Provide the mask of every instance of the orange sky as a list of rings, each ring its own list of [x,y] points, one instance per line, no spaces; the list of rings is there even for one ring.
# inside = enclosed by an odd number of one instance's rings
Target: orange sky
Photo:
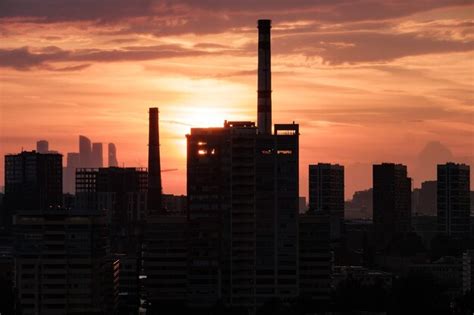
[[[297,122],[301,125],[300,154],[300,188],[302,196],[307,194],[307,169],[309,163],[326,162],[343,163],[346,167],[346,198],[355,190],[371,187],[371,163],[385,161],[406,163],[417,187],[421,180],[434,178],[436,163],[451,160],[472,163],[474,159],[473,115],[474,31],[473,5],[461,0],[379,1],[366,0],[352,1],[274,1],[188,0],[166,1],[140,0],[65,1],[53,0],[4,0],[0,5],[0,153],[3,166],[3,154],[34,148],[36,140],[47,139],[52,149],[65,153],[78,150],[78,134],[85,134],[95,142],[113,142],[117,145],[119,162],[127,166],[147,166],[147,108],[160,107],[162,168],[179,168],[176,172],[165,173],[163,178],[165,193],[185,193],[185,135],[191,126],[221,126],[224,120],[256,120],[256,19],[272,18],[273,115],[275,123]],[[2,166],[0,185],[4,185]]]

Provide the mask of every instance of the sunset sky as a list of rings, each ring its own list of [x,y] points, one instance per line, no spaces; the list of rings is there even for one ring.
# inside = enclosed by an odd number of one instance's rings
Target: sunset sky
[[[162,168],[178,168],[163,175],[165,193],[185,194],[186,190],[186,158],[185,135],[191,127],[222,126],[224,120],[256,120],[257,18],[272,18],[273,123],[300,123],[300,192],[307,195],[307,171],[309,163],[326,162],[345,164],[346,170],[346,197],[350,197],[354,190],[371,187],[371,164],[377,162],[400,162],[408,165],[415,187],[423,180],[435,178],[435,163],[450,160],[472,164],[474,160],[474,6],[472,1],[440,0],[399,1],[395,0],[291,0],[187,0],[165,1],[143,0],[0,0],[0,152],[2,164],[4,154],[34,149],[36,140],[48,139],[51,149],[64,153],[78,151],[78,134],[86,135],[94,142],[113,142],[117,145],[119,162],[126,166],[147,166],[148,107],[160,107]],[[0,186],[4,178],[2,166]]]

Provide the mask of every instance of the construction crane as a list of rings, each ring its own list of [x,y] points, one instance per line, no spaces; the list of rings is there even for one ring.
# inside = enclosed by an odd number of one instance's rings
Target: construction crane
[[[169,172],[176,171],[179,169],[175,168],[171,168],[173,169],[164,169],[160,171],[162,172]]]

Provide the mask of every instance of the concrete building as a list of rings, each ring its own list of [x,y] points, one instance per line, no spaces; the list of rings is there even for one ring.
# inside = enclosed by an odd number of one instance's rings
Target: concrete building
[[[110,237],[112,249],[115,253],[122,253],[129,252],[132,248],[139,249],[138,239],[141,232],[140,228],[145,220],[147,213],[147,178],[148,174],[145,168],[127,168],[109,167],[111,168],[87,169],[79,168],[76,172],[76,208],[84,210],[94,210],[98,212],[105,211],[110,230]]]
[[[300,296],[309,299],[321,302],[328,302],[330,297],[332,262],[332,257],[330,245],[330,216],[327,214],[317,214],[312,212],[299,216],[299,276]]]
[[[439,232],[444,233],[454,238],[468,238],[470,235],[470,166],[463,164],[448,163],[443,165],[438,165],[437,170],[437,202],[438,224]]]
[[[41,214],[36,213],[16,215],[14,220],[15,230],[15,262],[16,286],[20,304],[21,314],[111,314],[115,312],[116,306],[115,290],[118,279],[118,267],[117,262],[111,259],[107,245],[107,231],[103,215],[83,215],[68,214],[62,209],[46,210]]]
[[[385,247],[395,237],[400,234],[410,232],[411,228],[411,179],[407,175],[407,169],[406,165],[388,163],[384,163],[379,165],[373,165],[373,219],[377,242],[378,247]]]
[[[417,212],[418,215],[433,216],[437,216],[437,181],[426,181],[421,183],[421,187],[419,193],[419,200]]]
[[[41,154],[34,151],[29,152],[25,151],[18,154],[5,155],[5,194],[4,198],[5,206],[5,213],[3,213],[3,221],[6,226],[10,226],[13,214],[23,211],[31,211],[40,212],[61,207],[62,199],[62,154]]]
[[[188,272],[187,263],[188,248],[187,243],[187,221],[186,216],[173,214],[153,214],[147,220],[144,233],[143,262],[143,269],[147,277],[145,281],[145,285],[146,295],[148,303],[147,308],[147,313],[156,314],[160,312],[169,312],[173,310],[177,311],[186,307],[187,301],[188,286],[187,277]]]
[[[75,181],[76,169],[80,167],[80,157],[79,153],[73,153],[75,152],[71,153],[67,153],[67,163],[65,168],[63,168],[63,192],[65,193],[74,194],[75,192]]]
[[[361,266],[334,266],[332,276],[332,286],[335,290],[343,281],[350,279],[360,282],[361,286],[372,286],[378,284],[382,284],[382,287],[389,289],[392,287],[393,278],[393,274],[391,273],[378,270],[371,270]]]
[[[119,262],[119,271],[118,294],[118,315],[125,315],[138,314],[140,303],[140,297],[139,274],[141,265],[139,256],[132,253],[125,254],[115,254],[114,256]]]
[[[187,205],[187,196],[183,195],[182,195],[163,194],[162,198],[163,206],[166,211],[166,213],[171,213],[175,214],[186,215]]]
[[[353,195],[352,200],[345,202],[345,209],[344,214],[346,219],[353,219],[372,220],[373,216],[373,189],[372,188],[362,191],[356,191]]]
[[[251,121],[225,122],[224,128],[192,128],[187,138],[187,168],[188,216],[190,247],[189,294],[190,304],[204,307],[214,305],[217,300],[222,300],[226,305],[245,307],[252,309],[275,297],[284,299],[298,296],[298,224],[297,219],[299,204],[298,192],[299,128],[297,124],[276,124],[272,134],[271,121],[270,20],[260,20],[258,24],[259,32],[258,127]]]
[[[462,254],[462,289],[463,293],[470,291],[472,292],[474,289],[474,250],[468,250]]]
[[[319,163],[315,165],[309,165],[309,210],[312,212],[329,215],[331,224],[331,240],[339,240],[342,236],[342,231],[344,216],[344,167],[340,165],[336,164]]]

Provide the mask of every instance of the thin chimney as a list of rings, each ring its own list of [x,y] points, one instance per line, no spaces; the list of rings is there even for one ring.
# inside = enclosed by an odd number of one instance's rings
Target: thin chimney
[[[272,123],[271,110],[271,40],[270,36],[271,20],[258,20],[259,39],[258,40],[258,130],[260,134],[271,134]]]
[[[160,159],[159,142],[159,113],[158,108],[149,108],[149,133],[148,168],[148,213],[160,213],[162,210],[162,194],[161,171]]]

